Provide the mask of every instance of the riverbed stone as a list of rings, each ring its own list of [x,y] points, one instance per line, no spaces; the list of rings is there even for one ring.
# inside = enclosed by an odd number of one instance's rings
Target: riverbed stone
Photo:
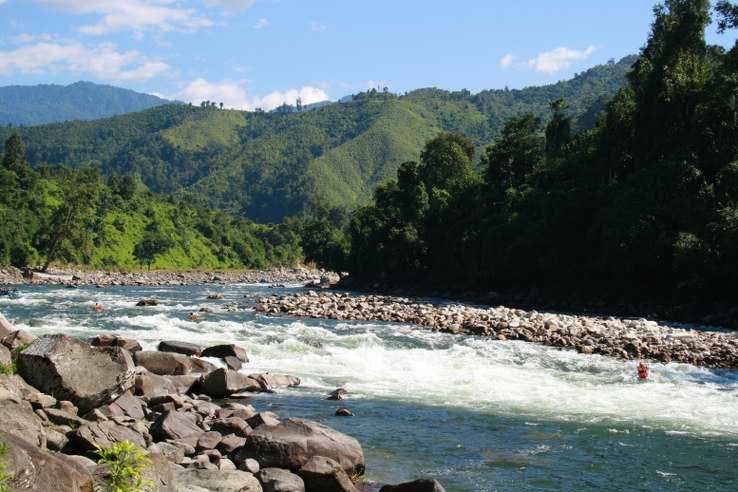
[[[179,492],[264,492],[258,480],[250,473],[238,470],[227,471],[217,470],[208,470],[192,468],[183,470],[177,472],[177,477]]]
[[[204,432],[197,424],[197,420],[193,414],[179,411],[171,411],[159,416],[151,426],[150,432],[155,441],[164,441],[168,439],[175,440],[180,440],[192,446],[196,446],[199,438]]]
[[[263,468],[256,475],[262,486],[264,492],[305,492],[305,485],[303,481],[298,475],[294,474],[287,470],[279,468]]]
[[[7,319],[1,312],[0,314],[0,340],[9,335],[17,330],[15,326],[9,321]]]
[[[89,342],[92,346],[107,347],[119,347],[127,350],[132,353],[143,350],[140,344],[137,340],[124,338],[113,334],[103,334],[90,338]]]
[[[104,421],[100,422],[91,422],[80,427],[73,433],[70,439],[70,443],[77,449],[84,451],[94,451],[97,447],[108,448],[117,442],[127,440],[142,448],[146,448],[146,442],[144,436],[131,428],[117,423],[113,421]]]
[[[52,335],[39,338],[18,355],[17,364],[19,373],[27,382],[41,391],[51,395],[60,400],[69,400],[84,413],[114,400],[134,384],[134,366],[130,354],[126,351],[117,347],[105,348],[93,347],[76,339],[63,335]]]
[[[47,492],[54,491],[87,492],[92,491],[92,476],[81,466],[39,449],[36,445],[25,440],[15,435],[7,433],[4,428],[0,432],[0,441],[8,445],[8,453],[2,457],[5,471],[9,478],[8,483],[10,490]]]
[[[421,479],[396,485],[386,485],[381,488],[379,492],[445,492],[445,490],[441,484],[437,480],[427,479]]]
[[[226,357],[235,357],[242,362],[247,364],[248,359],[246,350],[234,344],[224,344],[220,345],[212,346],[203,350],[201,355],[204,357],[211,357],[224,359]]]
[[[5,432],[7,432],[27,441],[36,446],[45,447],[46,443],[46,438],[44,430],[44,422],[34,411],[31,405],[22,399],[21,395],[15,392],[9,384],[4,386],[0,383],[0,428]]]
[[[264,467],[276,467],[297,471],[314,456],[322,456],[336,460],[349,476],[363,475],[365,466],[363,452],[360,443],[355,439],[319,423],[302,419],[288,419],[275,426],[260,426],[249,435],[245,444],[237,454],[237,463],[248,458],[256,459]]]
[[[169,352],[182,354],[192,356],[200,356],[203,348],[198,345],[186,342],[178,341],[161,341],[157,347],[160,352]]]
[[[206,394],[214,398],[222,398],[241,391],[258,391],[262,388],[259,382],[247,376],[235,371],[223,368],[220,368],[213,371],[204,376],[200,384],[200,389]]]
[[[34,342],[37,338],[36,336],[25,330],[20,329],[12,332],[4,337],[3,337],[1,341],[4,346],[12,351],[16,351],[25,347]]]
[[[136,365],[146,368],[150,372],[161,376],[172,375],[186,375],[193,371],[193,365],[189,356],[177,353],[153,351],[141,351],[134,354],[134,358]]]
[[[302,478],[308,491],[334,492],[358,492],[349,477],[338,463],[332,459],[321,456],[314,456],[304,465],[298,470],[298,475]]]

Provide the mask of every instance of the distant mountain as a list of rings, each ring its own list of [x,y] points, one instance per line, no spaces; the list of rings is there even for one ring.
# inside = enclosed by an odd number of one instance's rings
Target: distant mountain
[[[491,90],[473,94],[467,91],[451,92],[434,88],[417,90],[404,95],[369,91],[309,111],[293,112],[246,112],[175,104],[96,121],[80,121],[24,128],[21,132],[27,144],[31,164],[97,165],[107,173],[136,173],[154,192],[187,193],[209,205],[266,222],[297,214],[311,206],[352,207],[368,202],[376,185],[394,176],[401,162],[417,159],[425,142],[443,131],[461,132],[473,139],[479,151],[495,140],[506,119],[529,112],[548,120],[550,101],[565,98],[578,129],[592,127],[605,103],[625,84],[625,76],[636,57],[627,57],[618,62],[597,66],[569,80],[546,86],[512,90]],[[0,138],[5,138],[14,130],[1,127]]]
[[[144,110],[172,102],[152,95],[139,93],[132,90],[80,81],[66,86],[58,85],[10,86],[0,87],[0,125],[33,125],[74,120],[87,120],[107,117]]]

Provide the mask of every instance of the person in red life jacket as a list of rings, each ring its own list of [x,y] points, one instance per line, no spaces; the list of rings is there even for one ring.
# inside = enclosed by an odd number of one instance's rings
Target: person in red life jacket
[[[637,374],[639,379],[642,380],[647,380],[649,376],[649,371],[648,367],[645,363],[641,362],[640,362],[637,368]]]

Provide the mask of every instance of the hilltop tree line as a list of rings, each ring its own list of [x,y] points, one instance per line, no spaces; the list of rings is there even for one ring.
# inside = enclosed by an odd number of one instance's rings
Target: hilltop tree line
[[[310,259],[366,280],[425,285],[489,288],[542,288],[561,296],[608,296],[612,298],[681,301],[734,300],[738,276],[738,44],[731,49],[706,44],[705,31],[715,15],[720,32],[738,27],[738,7],[723,0],[712,9],[708,0],[668,0],[655,8],[651,35],[628,74],[628,82],[607,105],[593,128],[577,132],[563,99],[551,102],[548,124],[532,114],[509,118],[496,141],[482,152],[479,166],[475,166],[475,145],[462,134],[446,133],[428,141],[417,162],[402,163],[394,180],[375,189],[373,203],[345,217],[338,212],[306,224],[303,245]]]
[[[298,234],[288,225],[266,226],[235,218],[224,213],[192,206],[189,197],[168,197],[153,194],[133,175],[114,175],[105,181],[98,169],[90,167],[73,169],[62,166],[42,166],[34,170],[27,164],[25,147],[21,136],[15,134],[7,139],[0,162],[0,266],[35,267],[46,269],[53,263],[83,265],[101,268],[124,268],[157,267],[178,269],[236,267],[259,268],[296,264],[301,258]]]

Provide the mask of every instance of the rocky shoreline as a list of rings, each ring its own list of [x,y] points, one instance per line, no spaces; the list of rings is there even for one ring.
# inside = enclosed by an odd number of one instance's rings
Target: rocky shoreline
[[[485,308],[456,304],[438,304],[418,302],[409,298],[377,295],[357,295],[341,292],[323,292],[309,291],[309,293],[263,297],[257,300],[256,311],[267,315],[324,318],[342,320],[382,321],[416,324],[438,332],[484,336],[502,340],[519,340],[574,350],[586,354],[599,354],[628,360],[647,359],[663,362],[680,362],[715,368],[738,368],[738,336],[668,326],[643,319],[573,315],[506,308],[502,306]]]
[[[51,269],[47,272],[11,268],[0,269],[0,285],[19,285],[23,284],[46,285],[91,285],[108,286],[119,285],[124,286],[139,285],[187,285],[210,284],[259,283],[276,285],[294,283],[318,285],[327,285],[338,280],[338,275],[323,270],[306,268],[281,268],[259,271],[240,270],[208,271],[185,271],[181,272],[161,270],[130,272],[104,271],[90,271],[75,269]]]
[[[318,422],[295,418],[285,419],[271,411],[258,411],[249,401],[255,393],[272,393],[300,385],[299,378],[283,374],[249,373],[247,351],[235,345],[199,346],[179,341],[162,341],[157,350],[143,350],[137,341],[106,334],[84,341],[60,334],[37,337],[15,327],[0,315],[0,489],[44,491],[84,491],[111,490],[117,478],[114,464],[94,461],[103,450],[115,450],[118,443],[141,451],[140,487],[117,489],[177,492],[443,492],[443,488],[436,480],[419,480],[398,485],[380,485],[361,481],[366,467],[362,447],[357,440]],[[327,396],[326,400],[344,400],[348,394],[341,387]],[[348,408],[338,408],[335,419],[353,415]]]

